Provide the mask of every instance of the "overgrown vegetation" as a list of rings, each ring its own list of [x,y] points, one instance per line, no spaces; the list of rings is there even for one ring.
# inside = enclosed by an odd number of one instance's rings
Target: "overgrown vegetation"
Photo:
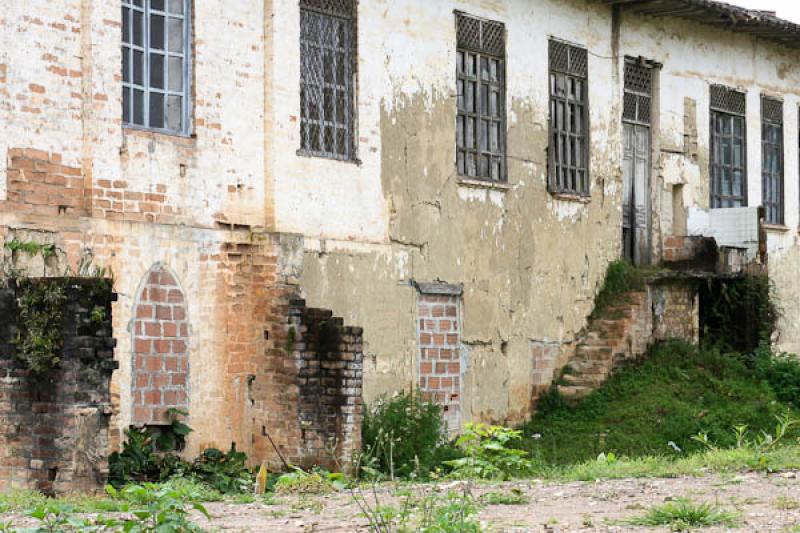
[[[630,457],[651,455],[675,457],[702,450],[704,446],[691,438],[704,431],[722,448],[734,446],[737,440],[730,429],[738,425],[747,425],[753,432],[772,431],[775,417],[786,413],[791,387],[779,396],[767,376],[754,368],[750,358],[712,348],[702,348],[679,342],[671,342],[658,346],[644,359],[621,369],[601,388],[575,407],[568,406],[554,391],[540,402],[538,414],[524,427],[525,438],[521,447],[544,463],[560,465],[578,463],[592,459],[606,451]],[[771,368],[771,363],[761,362],[764,367]]]
[[[652,507],[644,515],[624,521],[628,524],[653,527],[662,526],[667,526],[673,531],[689,531],[699,527],[707,527],[717,525],[722,525],[734,528],[738,523],[740,517],[737,513],[725,510],[716,505],[705,503],[696,503],[687,499],[680,499],[673,502],[668,502],[662,505]]]
[[[484,479],[505,480],[530,474],[533,468],[531,462],[525,458],[529,453],[511,447],[522,438],[522,432],[502,427],[468,423],[465,428],[463,434],[457,439],[456,444],[464,451],[465,457],[452,460],[446,462],[453,469],[451,476],[459,478],[472,479]]]
[[[419,392],[402,392],[390,398],[380,398],[365,410],[362,429],[363,454],[360,460],[360,467],[364,472],[373,476],[383,475],[389,478],[426,477],[436,469],[442,467],[444,461],[460,456],[458,450],[447,444],[441,407],[425,400]]]
[[[646,278],[654,272],[655,269],[639,268],[626,261],[617,261],[610,263],[607,269],[603,285],[601,289],[595,298],[595,306],[592,315],[595,318],[601,315],[610,307],[615,304],[618,304],[627,292],[640,290],[644,288]]]
[[[761,345],[770,345],[777,329],[780,312],[775,302],[773,285],[767,275],[750,275],[740,279],[726,280],[715,279],[709,280],[700,286],[700,326],[704,342],[715,344],[726,350],[744,353],[751,353]]]
[[[3,276],[13,281],[17,288],[17,315],[18,331],[14,340],[17,356],[30,370],[39,375],[57,367],[61,360],[61,350],[63,346],[63,335],[64,307],[67,302],[69,285],[72,277],[93,278],[97,281],[88,293],[93,297],[102,291],[109,291],[112,281],[106,279],[107,270],[92,265],[91,253],[85,253],[81,259],[76,273],[66,267],[62,276],[36,278],[30,277],[30,273],[17,269],[6,263],[3,264]],[[5,243],[5,248],[13,253],[23,253],[32,257],[40,256],[44,267],[43,276],[47,275],[47,266],[50,259],[56,256],[58,251],[55,245],[14,239]],[[107,317],[104,307],[93,305],[90,311],[90,320],[97,325]]]

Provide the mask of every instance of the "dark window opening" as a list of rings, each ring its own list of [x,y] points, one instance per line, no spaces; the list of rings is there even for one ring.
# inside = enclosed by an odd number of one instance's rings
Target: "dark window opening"
[[[548,150],[549,176],[549,188],[551,192],[589,196],[589,162],[588,151],[589,147],[588,78],[588,54],[587,49],[551,39],[549,43],[550,145]]]
[[[746,127],[745,115],[746,111],[745,93],[721,86],[711,86],[711,153],[710,158],[711,208],[721,208],[742,207],[747,205]]]
[[[300,103],[301,125],[301,152],[311,155],[343,160],[355,160],[355,134],[354,130],[355,96],[355,57],[356,45],[355,6],[353,0],[300,0],[300,17],[301,35],[300,39],[301,61]]]
[[[506,181],[505,140],[506,126],[505,99],[505,29],[503,24],[473,17],[458,13],[457,18],[457,168],[461,176],[497,181]]]
[[[761,105],[762,115],[762,204],[765,210],[765,221],[770,224],[780,225],[784,223],[784,200],[783,149],[783,102],[775,98],[762,97]]]

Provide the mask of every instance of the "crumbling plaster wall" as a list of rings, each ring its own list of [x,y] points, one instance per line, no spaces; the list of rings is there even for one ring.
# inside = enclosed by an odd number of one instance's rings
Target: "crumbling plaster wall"
[[[264,11],[263,2],[194,1],[193,126],[190,136],[176,136],[132,130],[121,126],[120,3],[71,0],[61,2],[0,0],[0,162],[0,243],[19,235],[27,239],[33,229],[49,233],[45,240],[57,244],[73,267],[85,251],[91,251],[97,264],[113,269],[119,300],[113,304],[113,324],[120,367],[113,375],[112,392],[114,411],[112,441],[118,444],[122,429],[131,422],[132,311],[140,285],[150,268],[161,263],[174,273],[185,292],[189,327],[190,384],[189,423],[194,429],[186,452],[193,455],[203,446],[228,447],[233,440],[247,452],[253,439],[246,407],[248,373],[254,373],[252,357],[264,353],[264,327],[243,304],[228,296],[254,293],[248,282],[263,288],[292,279],[301,255],[293,253],[298,241],[263,233],[266,215],[264,151]],[[83,181],[82,213],[62,210],[48,180],[58,180],[56,171],[73,173]],[[9,173],[19,178],[12,186],[37,194],[36,206],[10,189]],[[29,168],[15,168],[9,153],[14,150]]]
[[[655,19],[624,13],[621,24],[620,51],[627,55],[643,57],[663,64],[659,77],[660,84],[657,141],[664,150],[654,154],[654,182],[652,187],[654,210],[654,227],[662,229],[655,236],[657,246],[666,237],[685,233],[685,220],[672,219],[674,213],[684,217],[688,208],[708,209],[709,203],[709,155],[710,137],[709,84],[718,83],[747,90],[747,134],[748,206],[761,205],[761,95],[776,96],[784,100],[784,182],[785,228],[767,231],[769,274],[775,285],[779,305],[783,311],[777,348],[790,351],[800,351],[800,284],[797,274],[800,269],[800,255],[798,251],[798,226],[800,218],[798,167],[798,107],[800,103],[800,72],[795,68],[798,58],[797,51],[733,32],[702,25],[681,19],[665,18]]]
[[[533,343],[564,343],[562,359],[569,355],[571,344],[584,323],[607,265],[619,252],[620,125],[611,56],[611,11],[595,2],[457,1],[422,3],[402,0],[359,4],[359,165],[290,156],[299,146],[296,55],[282,66],[290,91],[278,95],[285,100],[273,120],[285,135],[275,141],[268,164],[274,169],[277,226],[306,234],[306,254],[301,286],[311,305],[328,307],[365,330],[365,393],[367,400],[417,382],[416,290],[410,282],[441,281],[464,285],[462,306],[463,420],[521,421],[529,414],[534,383]],[[496,187],[460,183],[455,169],[456,49],[454,9],[506,23],[507,33],[508,186]],[[555,199],[546,190],[546,160],[548,100],[547,41],[549,35],[588,46],[591,101],[591,139],[594,156],[591,168],[591,199],[587,203]],[[291,21],[286,40],[295,41],[296,4],[285,1],[276,16]],[[334,200],[345,193],[346,201]]]

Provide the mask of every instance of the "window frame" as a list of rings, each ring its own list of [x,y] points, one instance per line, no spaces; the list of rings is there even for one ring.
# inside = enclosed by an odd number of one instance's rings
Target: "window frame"
[[[135,45],[132,32],[129,36],[129,42],[125,42],[124,27],[126,21],[122,21],[121,50],[123,54],[129,53],[129,81],[125,81],[125,60],[123,56],[121,68],[123,93],[130,92],[129,120],[125,122],[124,93],[122,99],[122,125],[124,129],[151,132],[180,137],[192,137],[194,125],[193,116],[193,61],[194,57],[193,40],[193,0],[180,0],[183,6],[183,15],[172,14],[169,7],[170,0],[164,0],[165,7],[163,11],[151,8],[151,0],[122,0],[121,10],[129,9],[129,31],[134,32],[134,11],[143,12],[142,45]],[[181,129],[149,126],[151,92],[164,95],[163,112],[163,120],[166,125],[168,117],[168,95],[182,97],[181,116]],[[168,48],[168,21],[170,17],[183,20],[182,37],[182,53],[171,52]],[[164,49],[151,48],[151,13],[157,15],[163,15],[165,20],[164,33]],[[168,57],[180,57],[182,61],[182,91],[169,90]],[[164,77],[162,89],[152,87],[150,75],[151,67],[151,50],[164,58]],[[143,117],[145,124],[138,124],[132,121],[134,113],[134,94],[137,89],[143,91]],[[134,83],[134,62],[132,58],[136,50],[144,54],[143,60],[142,85]],[[141,6],[134,5],[141,2]]]
[[[551,36],[548,40],[548,138],[547,159],[548,163],[547,180],[548,192],[556,196],[576,197],[586,199],[591,198],[591,159],[590,155],[591,133],[588,51],[586,47],[556,38]],[[556,151],[555,135],[573,137],[577,140],[583,139],[583,150],[580,160],[574,165],[556,162]],[[567,109],[571,103],[581,107],[582,131],[578,133],[557,128],[556,122],[557,118],[556,107],[560,102]],[[576,100],[567,92],[564,97],[553,93],[560,75],[564,77],[567,87],[573,81],[583,83],[582,100]],[[558,179],[558,170],[560,166],[575,171],[575,188],[564,186]],[[568,56],[566,65],[556,65],[554,59],[556,45],[566,47]],[[585,66],[573,67],[571,63],[573,54],[585,54]],[[582,184],[577,174],[582,170],[584,174],[584,179]]]
[[[506,94],[507,86],[506,28],[502,22],[486,19],[455,10],[456,40],[456,151],[455,166],[458,176],[466,180],[484,181],[488,184],[504,184],[508,183]],[[466,85],[474,82],[473,111],[468,110],[463,104],[466,100]],[[471,147],[467,145],[467,120],[474,120],[476,125],[473,132],[474,141]],[[497,125],[497,151],[492,150],[491,133],[492,125]],[[491,42],[485,35],[490,31],[500,34],[501,43]],[[496,115],[492,114],[491,96],[495,90],[498,95]],[[475,58],[474,72],[470,73],[466,66],[470,54]],[[475,159],[474,174],[470,174],[467,162],[468,154]],[[501,165],[496,178],[492,177],[492,168],[495,161]],[[485,115],[482,107],[482,94],[488,90]],[[487,79],[483,78],[481,66],[485,59],[487,63]],[[485,156],[490,161],[484,174],[482,161]],[[494,80],[492,74],[493,62],[497,63]],[[488,129],[484,132],[483,123],[488,121]]]
[[[778,98],[761,95],[761,123],[762,167],[761,171],[762,185],[762,205],[765,209],[765,222],[770,225],[781,226],[785,224],[785,136],[783,116],[783,101]],[[770,219],[770,211],[767,198],[767,188],[768,180],[778,179],[779,191],[776,209],[777,207],[778,220]],[[766,167],[767,153],[771,147],[774,151],[778,158],[778,175],[774,176]],[[769,112],[765,107],[770,104],[776,105],[780,112],[780,116],[769,117]],[[778,129],[778,143],[769,142],[769,129]],[[771,206],[775,202],[769,202]]]
[[[710,127],[709,136],[710,140],[709,149],[709,208],[714,209],[722,209],[748,206],[748,186],[749,180],[747,151],[748,147],[747,138],[746,93],[726,86],[718,85],[710,85]],[[733,173],[739,168],[742,172],[742,196],[724,195],[722,191],[722,171],[727,169],[731,172],[731,189],[733,185]],[[729,140],[731,147],[731,164],[726,166],[722,160],[715,162],[715,146],[723,140]],[[716,131],[717,118],[724,118],[730,121],[730,134],[722,135]],[[740,139],[742,148],[741,163],[739,167],[734,166],[733,148],[737,139]],[[730,202],[739,200],[742,204],[738,206],[718,206],[714,203]],[[741,136],[735,135],[735,122],[738,119],[742,121]],[[715,166],[718,174],[719,179],[715,178]]]
[[[346,0],[350,9],[349,16],[314,4],[315,0],[300,0],[299,5],[300,23],[300,47],[299,52],[300,68],[299,93],[300,101],[299,124],[300,144],[297,155],[360,164],[358,156],[358,24],[358,2],[354,0]],[[334,92],[333,102],[337,102],[336,93],[342,88],[336,83],[330,83],[325,80],[325,72],[324,55],[326,50],[331,51],[334,57],[340,51],[346,56],[343,91],[346,99],[344,110],[344,122],[339,122],[336,118],[336,107],[332,110],[334,121],[326,120],[324,94],[327,85],[331,85]],[[349,30],[347,47],[341,49],[324,45],[321,40],[311,41],[304,38],[304,19],[309,16],[326,17],[338,20]],[[307,50],[313,47],[321,50],[320,67],[322,71],[321,85],[307,82],[305,66]],[[325,149],[325,127],[333,127],[334,131],[345,130],[346,149],[344,154]],[[319,118],[311,119],[308,111],[310,102],[302,96],[308,92],[307,86],[319,85],[320,91]],[[310,141],[312,137],[308,127],[308,123],[316,123],[319,127],[320,150],[312,149]],[[334,146],[338,146],[338,140],[334,137]]]

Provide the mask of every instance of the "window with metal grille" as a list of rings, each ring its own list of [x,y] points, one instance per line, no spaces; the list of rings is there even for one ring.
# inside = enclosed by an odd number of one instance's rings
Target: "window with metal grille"
[[[627,61],[625,65],[624,78],[624,93],[623,120],[627,122],[649,126],[651,122],[652,84],[652,68],[633,61]]]
[[[355,160],[354,106],[356,33],[354,0],[300,0],[301,56],[300,112],[301,116],[301,153],[317,156],[343,160]]]
[[[551,39],[549,45],[550,130],[549,163],[549,187],[551,192],[589,196],[588,144],[589,140],[588,95],[588,54],[585,48]]]
[[[745,93],[727,87],[715,85],[710,90],[711,102],[711,150],[710,165],[711,195],[710,202],[712,208],[742,207],[747,205],[746,125],[745,117],[746,109]]]
[[[762,97],[761,101],[762,121],[762,204],[765,209],[765,218],[767,223],[774,224],[784,224],[784,214],[783,135],[783,102],[774,98]]]
[[[504,24],[457,13],[457,169],[461,176],[497,181],[506,181],[505,142],[506,125],[505,100],[505,29]]]
[[[123,125],[140,127],[172,133],[187,133],[189,129],[190,9],[192,0],[122,0],[122,19]]]

